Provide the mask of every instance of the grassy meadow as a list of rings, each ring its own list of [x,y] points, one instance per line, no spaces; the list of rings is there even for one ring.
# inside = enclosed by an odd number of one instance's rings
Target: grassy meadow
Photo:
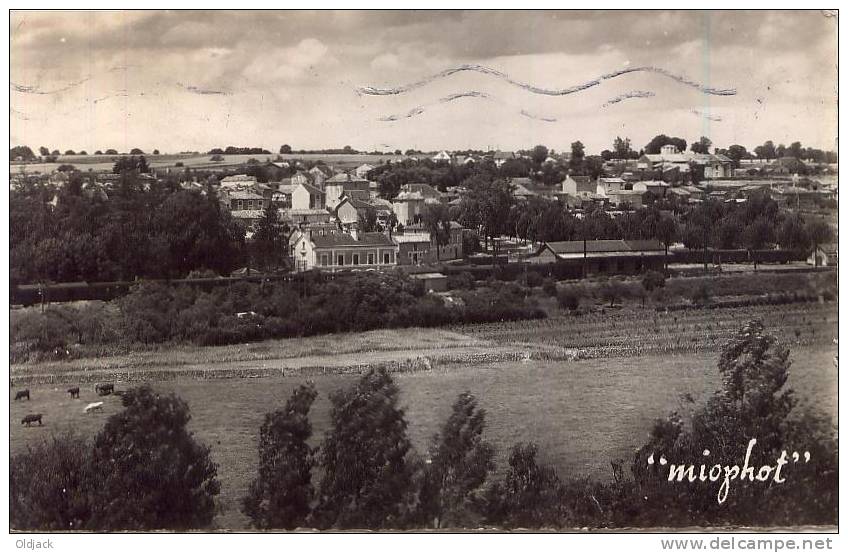
[[[409,433],[419,453],[425,453],[430,437],[443,422],[456,395],[466,389],[475,393],[488,413],[487,437],[496,447],[499,468],[503,468],[509,447],[517,441],[537,441],[544,461],[554,464],[562,476],[609,478],[609,461],[621,457],[628,463],[633,450],[646,440],[652,420],[685,405],[680,396],[688,393],[700,404],[719,386],[715,351],[673,355],[651,355],[575,361],[535,361],[447,367],[396,375],[409,424]],[[161,392],[175,392],[189,402],[192,412],[190,427],[211,449],[220,471],[222,511],[216,520],[219,527],[238,529],[246,526],[246,519],[239,511],[241,498],[256,470],[258,429],[266,412],[281,406],[304,377],[285,376],[279,377],[201,380],[187,379],[151,383]],[[119,397],[97,398],[92,384],[81,386],[81,399],[70,399],[65,385],[31,385],[32,401],[12,401],[10,433],[12,453],[57,431],[72,430],[91,438],[101,427],[108,416],[120,410]],[[791,383],[804,403],[836,416],[836,371],[832,362],[836,347],[794,348]],[[320,394],[312,413],[316,446],[329,425],[329,393],[354,382],[356,375],[327,374],[313,377]],[[19,421],[27,413],[44,413],[45,426],[26,428]],[[105,400],[104,412],[85,415],[83,409],[87,402]]]

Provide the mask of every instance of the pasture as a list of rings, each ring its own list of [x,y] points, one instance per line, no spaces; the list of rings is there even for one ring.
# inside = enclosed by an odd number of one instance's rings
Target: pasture
[[[390,160],[394,162],[407,158],[401,155],[339,154],[274,154],[222,154],[223,160],[215,162],[210,161],[212,154],[181,154],[145,155],[150,167],[154,169],[175,168],[177,162],[182,163],[182,167],[189,167],[193,169],[202,169],[231,168],[245,163],[252,158],[264,163],[278,159],[288,160],[321,161],[340,168],[349,169],[365,163],[374,165]],[[62,155],[53,163],[10,163],[10,174],[16,174],[24,171],[28,173],[51,173],[64,164],[74,165],[79,171],[111,172],[115,161],[121,155],[81,156]]]
[[[718,387],[717,350],[687,353],[568,361],[536,361],[442,366],[429,371],[396,374],[409,424],[409,433],[418,452],[425,454],[429,439],[446,418],[455,396],[466,389],[475,393],[488,413],[486,437],[496,446],[499,471],[503,468],[510,446],[518,441],[537,441],[542,459],[555,465],[563,477],[610,477],[609,461],[621,457],[628,463],[633,449],[644,443],[653,420],[681,407],[681,394],[689,393],[700,404]],[[247,519],[239,512],[241,499],[255,473],[258,431],[265,413],[283,405],[293,388],[306,378],[295,376],[199,380],[183,378],[152,383],[157,390],[177,393],[189,403],[192,413],[191,429],[210,449],[218,465],[222,490],[220,498],[223,509],[215,521],[220,528],[242,529]],[[55,432],[70,430],[91,438],[102,426],[108,416],[121,410],[119,396],[96,396],[94,383],[80,386],[80,399],[71,399],[66,385],[29,384],[33,399],[11,402],[10,438],[12,454]],[[804,404],[836,417],[837,380],[833,360],[836,350],[833,345],[821,347],[793,347],[790,383]],[[311,414],[317,446],[329,423],[329,393],[353,383],[357,375],[330,374],[313,376],[320,394]],[[20,420],[29,413],[43,413],[45,426],[25,427]],[[86,404],[104,400],[101,412],[83,413]],[[129,384],[118,383],[118,391]]]

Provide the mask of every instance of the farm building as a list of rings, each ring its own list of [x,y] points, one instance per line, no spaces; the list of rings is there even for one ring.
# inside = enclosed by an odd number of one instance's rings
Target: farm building
[[[636,274],[646,270],[662,270],[665,254],[662,244],[654,240],[593,240],[591,241],[579,241],[545,242],[537,254],[527,259],[528,262],[541,264],[548,263],[556,263],[570,265],[579,270],[585,265],[587,274]]]
[[[838,266],[838,243],[833,243],[831,244],[823,244],[818,246],[815,251],[811,253],[807,260],[808,264],[818,267],[827,267]]]
[[[647,191],[635,190],[612,190],[607,193],[610,203],[616,207],[625,205],[626,204],[631,206],[631,208],[639,208],[645,206],[645,198]]]
[[[437,273],[422,273],[409,275],[412,279],[423,282],[425,289],[429,292],[443,292],[448,290],[448,283],[447,276],[441,273]]]

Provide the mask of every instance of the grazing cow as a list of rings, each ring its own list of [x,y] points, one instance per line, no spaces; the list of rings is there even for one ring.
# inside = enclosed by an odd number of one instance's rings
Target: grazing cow
[[[42,424],[42,414],[29,414],[24,417],[20,423],[25,424],[30,427],[31,423],[38,422],[39,426],[43,425]]]
[[[79,387],[72,387],[67,390],[67,391],[73,399],[74,398],[79,398],[80,391]]]
[[[98,402],[90,403],[85,407],[84,412],[85,413],[89,413],[95,411],[102,411],[102,409],[104,402],[100,401],[102,402]]]
[[[25,398],[30,401],[30,393],[29,389],[25,389],[23,390],[17,391],[14,399],[19,400]]]
[[[97,384],[95,388],[98,395],[102,396],[111,395],[114,391],[114,384]]]

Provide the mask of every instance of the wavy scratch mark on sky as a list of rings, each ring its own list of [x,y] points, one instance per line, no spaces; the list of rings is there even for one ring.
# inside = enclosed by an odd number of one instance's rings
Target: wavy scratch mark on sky
[[[187,85],[180,82],[176,82],[177,86],[189,92],[201,95],[230,95],[231,93],[226,91],[201,88],[193,85]]]
[[[49,95],[62,93],[77,87],[91,79],[90,76],[78,81],[71,82],[59,88],[50,90],[42,90],[39,86],[33,85],[24,85],[16,83],[10,81],[10,87],[13,91],[26,94]]]
[[[655,92],[647,91],[636,90],[632,91],[629,91],[614,97],[609,100],[601,106],[605,108],[611,105],[619,103],[627,99],[636,98],[647,98],[656,96]]]
[[[415,107],[404,113],[389,115],[378,118],[379,121],[387,122],[398,121],[404,119],[412,118],[422,114],[429,108],[433,106],[449,103],[462,98],[476,98],[494,102],[506,105],[501,101],[487,93],[476,91],[465,91],[467,92],[454,93],[439,99],[435,102]],[[518,113],[523,116],[528,118],[545,122],[556,122],[555,118],[536,115],[522,109]]]
[[[10,106],[10,115],[22,120],[29,121],[32,119],[26,114],[17,110]]]
[[[622,75],[638,72],[646,72],[658,74],[676,81],[681,84],[695,88],[706,94],[728,96],[737,94],[735,88],[726,89],[710,87],[689,79],[684,76],[676,74],[662,68],[647,66],[620,69],[603,75],[595,79],[565,89],[549,89],[536,86],[513,79],[504,72],[478,64],[464,64],[459,66],[447,69],[415,82],[391,88],[382,88],[367,86],[356,87],[356,92],[360,94],[373,95],[395,95],[405,93],[424,86],[436,80],[445,78],[457,73],[471,71],[493,76],[525,90],[537,94],[555,96],[561,96],[576,93],[598,85],[603,81],[613,79]]]
[[[691,110],[691,113],[699,117],[701,117],[711,121],[718,122],[723,121],[722,117],[717,115],[708,114],[698,110]]]

